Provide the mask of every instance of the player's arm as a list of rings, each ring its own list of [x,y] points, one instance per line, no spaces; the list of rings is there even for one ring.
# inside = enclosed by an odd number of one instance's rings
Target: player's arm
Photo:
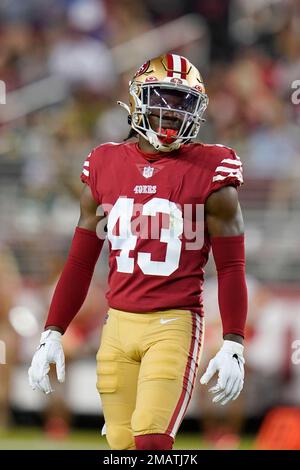
[[[86,297],[94,270],[95,265],[98,259],[104,240],[99,238],[96,233],[97,224],[104,217],[96,216],[97,204],[93,197],[89,186],[85,185],[80,198],[80,216],[78,224],[75,231],[68,257],[54,293],[45,327],[45,329],[54,329],[62,333],[64,333],[70,323],[81,307]]]
[[[105,217],[103,216],[96,215],[97,211],[97,203],[93,197],[91,191],[90,187],[85,183],[80,199],[80,217],[78,223],[78,227],[95,232],[97,228],[97,224]]]
[[[218,293],[219,307],[222,321],[224,342],[220,351],[210,363],[206,372],[202,378],[200,383],[207,383],[217,371],[219,375],[218,384],[210,390],[216,394],[214,402],[221,401],[223,405],[232,399],[236,399],[242,389],[244,374],[243,343],[244,331],[247,313],[247,291],[245,277],[244,223],[236,189],[230,186],[226,186],[211,194],[207,200],[205,206],[206,222],[211,241],[213,254],[218,275]]]
[[[247,301],[245,277],[244,227],[243,219],[238,197],[237,190],[231,186],[226,186],[211,194],[206,203],[205,209],[207,226],[211,241],[213,254],[218,274],[218,284],[219,304],[223,327],[223,335],[224,339],[236,341],[243,344],[244,330],[247,311]]]
[[[29,373],[29,381],[33,389],[38,389],[49,394],[52,390],[48,375],[50,364],[56,363],[57,375],[60,382],[64,381],[64,355],[61,343],[61,337],[74,317],[80,309],[86,297],[93,274],[95,265],[100,254],[104,239],[98,238],[96,232],[97,224],[104,217],[96,216],[97,204],[93,198],[89,185],[85,185],[80,200],[80,218],[74,234],[67,260],[56,287],[51,303],[45,329],[41,337],[40,345],[33,358]]]

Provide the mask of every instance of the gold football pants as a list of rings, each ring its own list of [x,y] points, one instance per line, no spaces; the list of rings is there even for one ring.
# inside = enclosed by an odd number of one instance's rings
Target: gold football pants
[[[134,436],[138,435],[167,433],[174,438],[187,409],[192,393],[199,363],[203,332],[203,320],[199,315],[189,311],[172,310],[139,314],[126,312],[110,308],[108,312],[108,319],[103,328],[100,348],[97,354],[97,388],[101,397],[106,427],[106,437],[111,449],[135,449]]]

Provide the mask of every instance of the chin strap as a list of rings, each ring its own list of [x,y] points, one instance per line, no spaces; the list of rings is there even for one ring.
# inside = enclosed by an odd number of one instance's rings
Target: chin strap
[[[177,134],[177,130],[167,129],[162,129],[161,132],[165,133],[166,130],[166,137],[158,137],[152,130],[148,130],[146,133],[147,138],[150,144],[157,150],[164,152],[169,152],[175,150],[176,150],[180,147],[182,142],[178,139],[174,141],[171,137]],[[173,141],[173,143],[168,144],[167,141]],[[172,131],[169,134],[168,131]]]

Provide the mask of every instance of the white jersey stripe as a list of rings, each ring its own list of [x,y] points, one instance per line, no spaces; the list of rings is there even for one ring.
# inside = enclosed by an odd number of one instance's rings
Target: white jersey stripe
[[[173,62],[173,70],[179,71],[177,72],[173,72],[173,77],[176,78],[181,78],[181,73],[182,69],[181,64],[181,60],[179,55],[172,54]]]
[[[233,172],[238,172],[242,170],[239,168],[233,168],[220,166],[216,168],[215,172],[224,172],[228,173]]]
[[[222,163],[226,163],[235,165],[240,166],[243,164],[241,162],[240,159],[236,160],[232,159],[224,159],[220,162]]]
[[[179,412],[176,420],[171,431],[170,435],[174,438],[177,432],[186,411],[187,406],[191,395],[196,375],[195,373],[197,366],[198,354],[199,348],[199,344],[201,341],[201,332],[202,334],[201,325],[201,321],[200,317],[196,314],[191,314],[195,316],[196,324],[195,337],[194,348],[193,348],[191,364],[187,384],[187,388],[184,399]]]
[[[84,175],[89,176],[89,171],[85,169],[82,170],[84,171],[82,171]]]
[[[84,164],[84,166],[89,167],[89,161],[85,161]]]
[[[234,177],[238,179],[241,182],[243,182],[243,179],[241,173],[235,173],[233,174],[229,174],[225,176],[219,175],[214,176],[212,180],[214,182],[218,181],[222,181],[230,177]]]

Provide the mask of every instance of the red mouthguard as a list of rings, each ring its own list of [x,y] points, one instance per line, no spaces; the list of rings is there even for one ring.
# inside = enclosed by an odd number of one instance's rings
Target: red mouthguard
[[[159,133],[163,134],[165,136],[159,136],[159,138],[163,144],[172,144],[170,143],[174,142],[174,137],[177,136],[178,131],[173,129],[167,129],[161,128],[160,130],[159,128]]]

